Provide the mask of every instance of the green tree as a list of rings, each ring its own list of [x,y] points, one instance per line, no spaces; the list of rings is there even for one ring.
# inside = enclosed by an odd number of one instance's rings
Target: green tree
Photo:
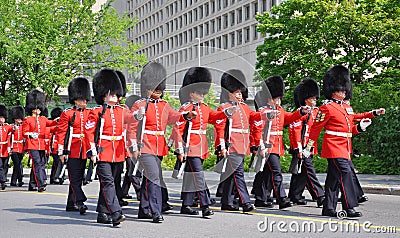
[[[335,64],[344,64],[350,69],[355,86],[361,83],[371,81],[388,70],[399,67],[400,43],[400,5],[398,0],[364,0],[348,1],[326,0],[288,0],[265,13],[255,16],[259,23],[257,28],[265,37],[264,44],[257,47],[258,62],[256,66],[263,78],[273,75],[281,75],[285,78],[286,86],[292,89],[303,77],[311,77],[321,82],[324,72],[331,66]],[[287,98],[292,102],[292,92]]]
[[[92,7],[96,0],[83,1],[69,0],[39,0],[25,1],[12,0],[3,1],[0,8],[0,100],[10,105],[23,102],[27,92],[35,88],[39,88],[46,92],[48,100],[56,98],[59,89],[66,86],[71,79],[77,75],[92,76],[93,72],[101,67],[126,68],[131,72],[136,71],[138,66],[142,65],[146,62],[145,55],[136,54],[141,45],[127,41],[126,31],[135,25],[136,20],[125,15],[121,16],[110,5],[112,1],[108,1],[98,12],[93,12]]]

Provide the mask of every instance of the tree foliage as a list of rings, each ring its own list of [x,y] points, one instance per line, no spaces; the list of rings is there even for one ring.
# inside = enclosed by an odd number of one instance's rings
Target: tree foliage
[[[54,99],[60,87],[65,87],[72,78],[78,75],[92,76],[92,71],[102,67],[125,68],[132,72],[146,60],[144,55],[136,54],[141,45],[127,41],[126,33],[127,29],[135,25],[135,20],[127,17],[127,15],[120,16],[111,6],[109,1],[97,12],[91,11],[95,0],[84,1],[68,0],[35,0],[25,1],[12,0],[3,1],[0,8],[0,99],[11,106],[19,103],[23,104],[26,93],[35,88],[43,90],[47,95],[48,100]]]
[[[295,87],[300,80],[305,77],[311,77],[321,82],[324,72],[334,64],[344,64],[350,69],[353,82],[357,84],[368,82],[389,70],[399,67],[400,61],[399,57],[400,53],[400,5],[398,0],[364,0],[348,1],[326,0],[288,0],[275,7],[271,11],[255,16],[259,23],[257,28],[265,37],[264,44],[257,47],[258,62],[256,66],[263,78],[273,75],[281,75],[285,78],[286,86],[291,89]],[[288,98],[292,99],[291,92]]]

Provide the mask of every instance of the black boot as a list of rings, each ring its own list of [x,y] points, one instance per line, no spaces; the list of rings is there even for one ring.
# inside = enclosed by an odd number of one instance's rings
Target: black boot
[[[111,224],[112,223],[112,219],[110,215],[105,213],[98,213],[97,219],[97,223],[107,224]]]

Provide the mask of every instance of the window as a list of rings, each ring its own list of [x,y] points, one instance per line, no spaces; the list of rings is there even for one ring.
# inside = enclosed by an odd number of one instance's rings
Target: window
[[[199,19],[202,19],[203,17],[203,8],[201,5],[199,8]]]
[[[228,5],[228,1],[230,0],[224,0],[223,6],[225,9]]]
[[[228,26],[228,21],[229,23],[228,18],[228,14],[226,14],[223,16],[224,20],[224,28],[227,28]]]
[[[209,23],[207,22],[204,27],[205,27],[205,36],[208,36],[209,34]]]
[[[205,16],[207,17],[209,14],[209,4],[208,3],[204,5],[205,11]]]
[[[242,21],[242,16],[243,12],[242,8],[238,8],[240,9],[237,9],[237,23],[241,23]]]
[[[197,21],[197,10],[196,8],[193,12],[194,17],[194,21]]]
[[[255,2],[253,5],[253,15],[255,15],[259,12],[258,9],[258,2]]]
[[[237,33],[237,45],[241,45],[242,43],[242,30],[238,30]]]
[[[235,12],[234,11],[230,12],[230,14],[231,25],[232,27],[235,23]]]
[[[250,5],[248,5],[244,7],[245,11],[245,20],[249,20],[250,18]]]
[[[258,32],[256,31],[256,27],[258,26],[254,25],[252,26],[253,28],[253,40],[257,40],[258,38]]]
[[[211,40],[210,43],[210,49],[211,53],[214,53],[215,51],[215,40]]]
[[[217,19],[217,31],[221,30],[222,28],[222,19],[223,18],[219,17]]]
[[[230,36],[230,41],[231,45],[230,46],[231,48],[235,47],[235,33],[234,32],[229,34]]]
[[[215,1],[211,1],[211,13],[214,13],[215,11]]]
[[[226,49],[227,49],[228,43],[228,36],[227,35],[223,35],[222,39],[223,43],[222,41],[223,45],[223,48]]]
[[[211,23],[211,33],[215,33],[215,29],[216,25],[215,20],[212,20]]]
[[[267,0],[263,0],[262,3],[262,12],[266,12],[268,8],[267,7],[267,3],[268,1]]]
[[[203,38],[203,26],[201,25],[198,27],[199,31],[199,37],[202,38]]]

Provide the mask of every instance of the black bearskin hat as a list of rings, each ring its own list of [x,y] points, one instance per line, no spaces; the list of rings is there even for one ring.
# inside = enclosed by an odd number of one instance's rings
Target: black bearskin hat
[[[127,91],[126,87],[127,87],[126,83],[126,79],[124,75],[121,71],[117,70],[116,71],[116,72],[120,80],[122,87],[123,92],[122,97],[125,97],[126,95],[126,89]]]
[[[284,82],[282,77],[278,75],[276,76],[272,76],[268,77],[265,81],[265,83],[270,93],[272,98],[283,97],[284,95]]]
[[[141,96],[143,97],[147,97],[147,90],[151,90],[153,91],[157,89],[158,90],[164,91],[166,87],[166,71],[164,67],[160,63],[154,62],[150,62],[144,66],[141,73],[141,80],[140,78],[141,84]]]
[[[48,117],[49,112],[48,114],[48,108],[47,107],[41,112],[41,116]]]
[[[100,105],[104,104],[104,97],[106,97],[108,93],[117,95],[117,97],[121,97],[123,94],[123,87],[122,87],[120,79],[115,71],[116,70],[108,69],[102,69],[94,75],[92,85],[93,87],[94,97],[97,104]]]
[[[301,104],[300,105],[299,94],[299,93],[301,89],[301,83],[297,85],[294,90],[294,94],[293,96],[295,107],[298,108],[301,106],[305,106]]]
[[[241,70],[236,69],[232,69],[223,73],[221,77],[221,86],[220,103],[223,103],[229,101],[229,97],[228,93],[232,93],[238,90],[242,91],[242,96],[244,100],[246,100],[248,96],[248,94],[247,83],[244,75]]]
[[[6,120],[8,117],[8,111],[7,107],[3,104],[0,104],[0,117],[4,117]]]
[[[25,110],[22,106],[18,105],[17,106],[13,106],[10,113],[11,119],[24,119],[25,115]]]
[[[351,82],[350,82],[347,89],[346,90],[346,96],[344,100],[351,100],[353,95],[353,87]]]
[[[25,110],[28,115],[32,115],[32,110],[36,109],[40,109],[42,115],[46,108],[47,108],[45,102],[45,95],[44,93],[40,91],[35,89],[28,93],[26,97],[26,105]]]
[[[351,87],[350,74],[349,70],[344,66],[340,65],[335,65],[328,69],[326,73],[325,74],[323,81],[323,93],[326,99],[331,99],[333,93],[339,91],[346,90],[346,91]]]
[[[59,107],[57,107],[53,109],[52,110],[50,114],[52,120],[53,120],[60,117],[60,116],[63,111],[64,110]]]
[[[181,103],[182,104],[186,102],[190,101],[190,93],[194,92],[198,92],[204,94],[204,95],[208,93],[211,85],[212,79],[211,73],[210,72],[207,68],[201,67],[191,67],[186,73],[183,80],[182,86],[179,92],[179,96]]]
[[[316,97],[318,99],[320,96],[320,92],[318,84],[314,79],[310,78],[306,78],[302,80],[302,82],[298,85],[299,87],[298,98],[300,106],[305,106],[305,100],[312,97]]]
[[[141,98],[140,96],[136,95],[131,95],[127,97],[125,101],[125,106],[126,104],[128,108],[131,109],[134,103]]]
[[[84,99],[88,101],[90,101],[91,97],[90,85],[88,80],[85,78],[81,77],[77,77],[77,78],[72,79],[68,86],[68,89],[69,103],[73,105],[76,103],[73,101],[80,99]]]

